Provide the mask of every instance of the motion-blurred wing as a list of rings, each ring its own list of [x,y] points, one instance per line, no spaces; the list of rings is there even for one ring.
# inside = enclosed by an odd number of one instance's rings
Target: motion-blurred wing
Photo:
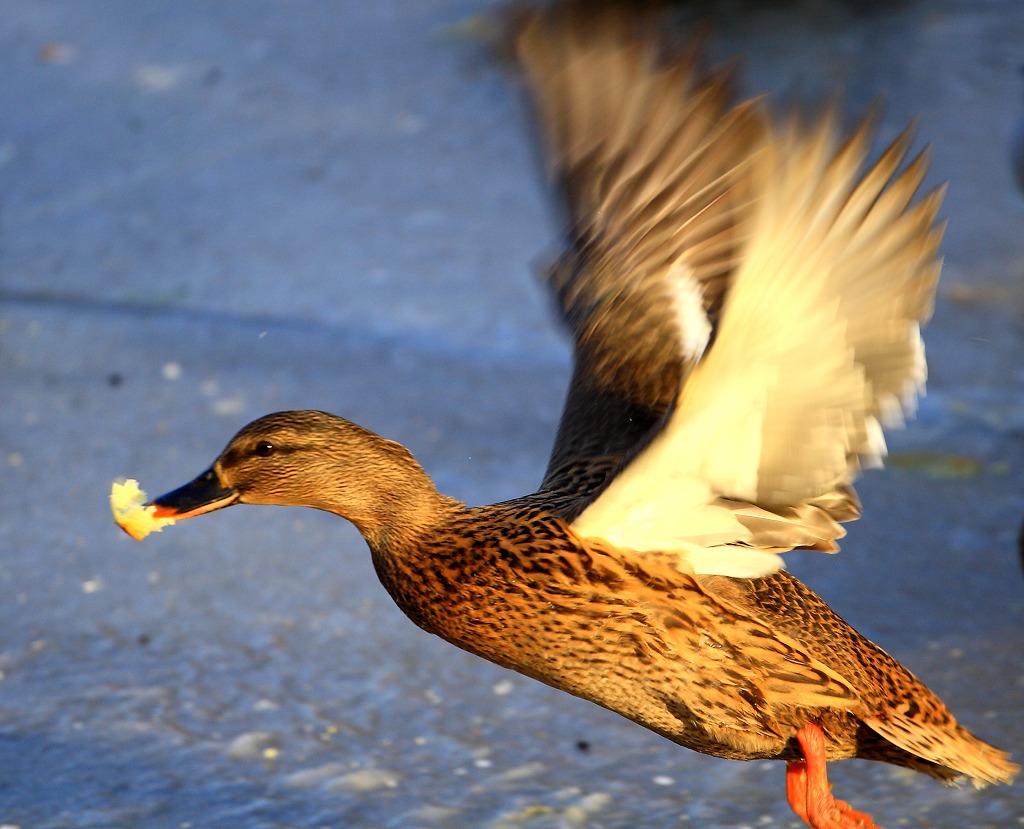
[[[837,151],[833,122],[811,130],[794,120],[764,145],[747,171],[758,198],[751,234],[724,305],[716,341],[685,383],[664,427],[572,524],[575,531],[637,550],[675,550],[697,572],[742,576],[764,575],[782,566],[776,552],[800,546],[831,550],[842,533],[837,523],[849,502],[850,483],[862,464],[879,465],[885,450],[880,424],[899,422],[923,386],[926,370],[918,325],[929,316],[940,265],[936,255],[942,231],[934,223],[942,195],[939,190],[912,204],[927,167],[921,155],[897,175],[911,139],[905,132],[862,177],[871,129],[865,124]]]
[[[575,338],[575,370],[543,488],[582,495],[595,490],[668,409],[683,379],[704,351],[735,263],[749,204],[741,173],[752,148],[764,133],[763,117],[753,104],[730,111],[727,72],[701,78],[692,56],[663,61],[649,21],[598,4],[597,8],[564,7],[533,17],[522,29],[515,45],[546,140],[549,165],[563,192],[567,208],[569,248],[551,272],[551,284],[561,312]]]

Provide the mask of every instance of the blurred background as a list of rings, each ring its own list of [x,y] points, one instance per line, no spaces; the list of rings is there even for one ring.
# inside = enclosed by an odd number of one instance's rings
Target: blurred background
[[[269,410],[326,408],[408,445],[445,492],[477,504],[531,491],[544,469],[569,370],[569,353],[534,274],[559,235],[520,93],[486,47],[496,3],[466,0],[177,2],[0,0],[0,825],[7,827],[466,827],[554,829],[569,827],[794,827],[780,762],[731,763],[691,753],[598,708],[466,655],[409,624],[376,581],[363,540],[341,519],[307,510],[233,509],[134,543],[114,526],[106,503],[111,480],[130,475],[156,495],[202,472],[238,427]],[[707,23],[716,55],[740,54],[744,93],[821,102],[837,89],[851,119],[882,95],[881,141],[919,117],[919,145],[933,144],[932,185],[949,180],[944,274],[927,340],[932,375],[916,421],[891,437],[888,470],[861,479],[865,518],[851,527],[841,555],[790,554],[787,564],[850,621],[925,679],[976,733],[1024,757],[1024,584],[1016,544],[1024,507],[1024,199],[1016,187],[1024,109],[1024,5],[1018,1],[756,2],[683,3],[678,17]],[[1024,824],[1024,783],[981,792],[949,788],[893,768],[848,761],[833,769],[836,791],[886,826],[1005,827]]]

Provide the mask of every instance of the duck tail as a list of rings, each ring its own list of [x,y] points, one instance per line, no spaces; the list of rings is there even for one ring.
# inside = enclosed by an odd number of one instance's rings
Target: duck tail
[[[872,730],[899,748],[925,761],[921,766],[903,763],[948,783],[962,782],[965,777],[977,788],[999,783],[1010,784],[1020,770],[1019,766],[1010,760],[1010,755],[979,739],[957,723],[943,705],[942,712],[937,712],[946,722],[935,722],[932,728],[922,728],[922,721],[911,712],[900,713],[882,718],[865,718],[864,723]]]

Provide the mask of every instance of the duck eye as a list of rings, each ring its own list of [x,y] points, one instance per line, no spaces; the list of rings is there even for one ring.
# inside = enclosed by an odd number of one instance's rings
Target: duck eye
[[[254,450],[256,455],[260,457],[268,457],[274,453],[275,446],[268,441],[263,440],[257,443]]]

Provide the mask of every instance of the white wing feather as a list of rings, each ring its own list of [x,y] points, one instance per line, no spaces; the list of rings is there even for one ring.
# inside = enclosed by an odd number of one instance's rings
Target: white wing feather
[[[572,525],[583,537],[600,537],[627,549],[676,551],[688,570],[746,577],[770,574],[782,566],[776,553],[801,545],[831,550],[843,531],[816,503],[850,482],[862,464],[879,465],[886,451],[879,420],[899,422],[923,387],[926,370],[918,323],[929,315],[939,268],[937,250],[942,230],[933,224],[942,193],[936,191],[910,207],[927,165],[920,156],[895,178],[910,139],[904,133],[863,177],[859,177],[871,131],[864,125],[837,152],[831,118],[811,134],[794,122],[767,142],[750,168],[759,203],[751,235],[726,301],[715,341],[685,383],[663,429],[620,473]]]

